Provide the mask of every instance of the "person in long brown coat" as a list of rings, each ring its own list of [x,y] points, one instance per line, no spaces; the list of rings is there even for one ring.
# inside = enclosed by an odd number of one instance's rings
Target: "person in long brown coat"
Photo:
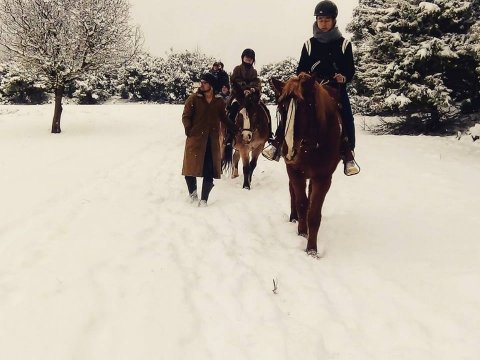
[[[185,177],[191,201],[194,202],[198,200],[197,189],[197,177],[203,177],[203,181],[200,201],[198,206],[206,206],[210,192],[214,185],[213,179],[219,179],[221,175],[221,165],[219,135],[219,129],[220,121],[224,122],[231,131],[235,131],[235,125],[226,117],[225,103],[223,99],[220,95],[214,95],[213,87],[216,80],[213,74],[207,73],[201,76],[201,83],[199,91],[189,96],[185,104],[182,116],[182,120],[185,130],[186,139],[183,163],[182,173]]]

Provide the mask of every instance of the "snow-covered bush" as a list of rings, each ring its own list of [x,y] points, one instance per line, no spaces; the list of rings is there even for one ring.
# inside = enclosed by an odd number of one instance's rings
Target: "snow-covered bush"
[[[101,103],[105,101],[113,95],[115,90],[112,85],[110,77],[106,75],[96,75],[92,74],[85,77],[85,79],[79,80],[74,81],[73,85],[75,89],[71,97],[78,99],[78,104],[97,104]]]
[[[156,58],[147,54],[141,54],[129,65],[119,70],[119,73],[117,90],[122,98],[137,101],[150,101],[165,102],[165,85],[160,81],[164,60],[161,58]]]
[[[298,64],[298,60],[290,57],[282,61],[275,63],[268,64],[263,66],[260,71],[259,76],[262,82],[262,100],[268,103],[275,103],[275,94],[270,84],[270,80],[273,78],[283,81],[285,81],[295,74]]]
[[[468,131],[468,132],[471,136],[473,141],[476,141],[480,139],[480,124],[476,124],[475,126],[471,127]]]
[[[190,94],[193,83],[199,81],[202,73],[208,71],[214,61],[214,59],[198,51],[192,51],[174,52],[172,49],[165,58],[159,58],[144,54],[140,56],[130,65],[120,71],[118,90],[122,98],[129,99],[136,101],[149,101],[175,103],[183,103]]]
[[[28,73],[24,72],[12,63],[7,63],[0,66],[0,99],[2,103],[21,104],[40,104],[48,102],[48,90],[44,82],[38,77]]]
[[[215,59],[202,53],[199,51],[187,51],[179,52],[178,53],[171,51],[168,55],[164,64],[161,81],[166,87],[165,91],[168,103],[169,102],[177,103],[185,101],[190,94],[194,83],[199,81],[202,74],[210,69]]]

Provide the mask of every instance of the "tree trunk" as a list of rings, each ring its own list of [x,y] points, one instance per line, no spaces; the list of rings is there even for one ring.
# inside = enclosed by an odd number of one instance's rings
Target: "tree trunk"
[[[62,102],[64,91],[64,85],[58,85],[55,89],[55,105],[54,114],[51,133],[61,133],[61,129],[60,125],[62,110],[63,110],[62,106]]]
[[[429,133],[437,131],[440,127],[440,122],[441,124],[440,117],[440,113],[435,109],[433,109],[430,114],[430,118],[427,118],[426,125],[426,132]]]

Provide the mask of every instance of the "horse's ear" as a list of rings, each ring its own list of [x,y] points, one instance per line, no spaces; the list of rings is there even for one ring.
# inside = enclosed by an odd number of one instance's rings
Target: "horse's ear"
[[[283,90],[285,83],[275,78],[271,78],[270,81],[270,83],[273,89],[274,89],[275,95],[277,99],[279,98]]]

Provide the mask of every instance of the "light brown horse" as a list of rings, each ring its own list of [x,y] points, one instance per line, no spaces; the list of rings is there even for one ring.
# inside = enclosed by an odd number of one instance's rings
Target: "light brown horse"
[[[243,105],[235,118],[235,124],[241,130],[235,136],[232,144],[224,144],[224,139],[225,133],[221,128],[221,144],[223,144],[223,148],[221,152],[222,158],[222,166],[223,170],[231,169],[231,178],[239,177],[238,167],[239,159],[242,158],[244,180],[242,188],[250,190],[254,170],[256,167],[258,158],[265,146],[265,144],[269,137],[271,132],[270,115],[264,105],[259,103],[254,97],[246,96]]]
[[[289,179],[289,187],[291,198],[291,207],[290,222],[298,221],[298,234],[307,238],[306,250],[308,254],[319,257],[323,256],[325,251],[325,242],[321,242],[317,248],[317,238],[322,216],[322,207],[327,193],[331,185],[332,175],[340,161],[341,123],[340,111],[336,101],[331,95],[334,91],[316,82],[315,78],[303,73],[291,78],[285,83],[272,79],[272,83],[280,97],[278,101],[278,110],[283,121],[286,135],[282,150]],[[309,180],[308,195],[306,191],[307,178]]]

